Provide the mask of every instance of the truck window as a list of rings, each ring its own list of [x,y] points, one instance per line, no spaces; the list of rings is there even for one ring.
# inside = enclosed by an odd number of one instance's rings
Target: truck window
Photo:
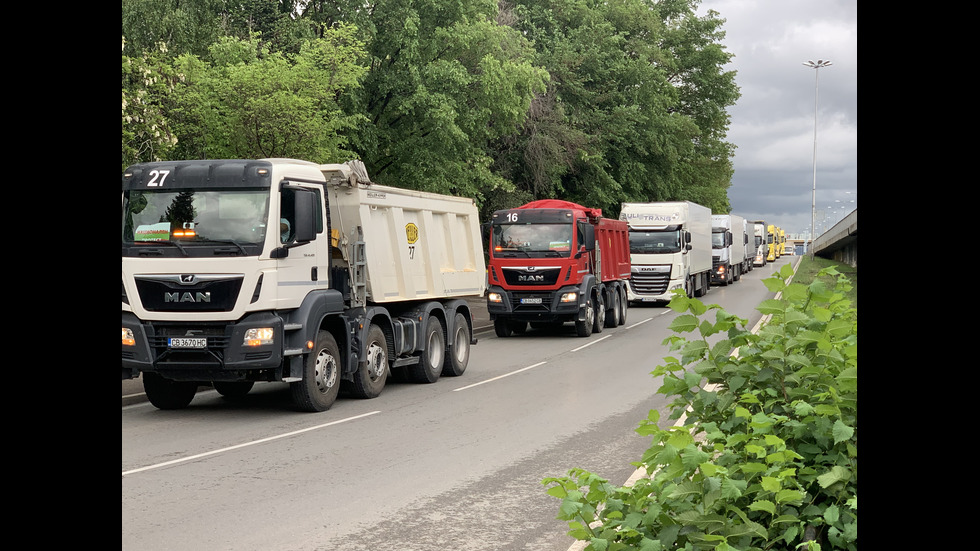
[[[166,241],[177,241],[182,245],[190,245],[232,241],[241,244],[261,244],[265,238],[268,209],[268,193],[257,189],[241,190],[224,190],[209,190],[128,191],[124,196],[123,215],[123,245],[135,245]]]
[[[563,256],[568,256],[571,250],[572,228],[570,224],[499,224],[493,226],[493,244],[495,253],[505,253],[510,251],[528,253],[557,253]]]
[[[634,254],[650,254],[673,253],[680,252],[682,245],[681,234],[680,230],[671,230],[661,231],[653,230],[649,231],[637,230],[630,230],[629,234],[630,252]]]

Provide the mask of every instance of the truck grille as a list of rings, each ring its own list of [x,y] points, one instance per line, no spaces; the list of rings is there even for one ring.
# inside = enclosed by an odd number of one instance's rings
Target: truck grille
[[[562,268],[541,268],[537,269],[517,268],[502,268],[502,272],[505,280],[508,285],[532,286],[536,285],[549,286],[554,286],[557,282]]]
[[[192,326],[184,324],[175,325],[161,324],[146,325],[148,343],[152,351],[152,355],[161,364],[171,363],[217,365],[223,359],[230,342],[230,338],[225,331],[226,326],[222,324],[209,325],[205,324]],[[205,337],[207,341],[207,349],[168,349],[168,339],[172,337]]]
[[[659,295],[666,292],[671,276],[670,271],[670,267],[664,267],[659,269],[647,271],[632,271],[629,285],[633,292],[639,294],[650,294]]]
[[[142,276],[135,279],[138,294],[143,305],[148,311],[167,312],[215,312],[230,311],[234,308],[243,283],[243,276],[224,276],[204,277],[196,276],[193,284],[185,284],[180,281],[181,276]]]

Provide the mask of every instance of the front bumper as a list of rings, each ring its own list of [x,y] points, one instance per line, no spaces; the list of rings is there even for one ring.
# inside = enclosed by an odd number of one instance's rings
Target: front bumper
[[[554,291],[510,291],[498,286],[491,286],[487,292],[487,307],[491,320],[501,316],[514,321],[545,322],[572,321],[585,319],[585,308],[588,297],[575,286],[566,286]],[[561,300],[563,296],[567,297],[571,293],[575,293],[575,300],[570,302]],[[499,295],[502,299],[498,302],[490,299],[495,295]]]
[[[174,380],[221,381],[255,380],[255,372],[265,370],[279,370],[283,362],[283,321],[278,315],[266,312],[251,314],[235,322],[143,322],[131,313],[122,312],[122,328],[132,331],[133,345],[122,345],[122,379],[134,378],[144,371],[159,373],[166,378]],[[257,346],[244,346],[246,331],[261,327],[273,327],[273,343]],[[173,348],[169,343],[172,338],[206,338],[206,346],[202,348]]]

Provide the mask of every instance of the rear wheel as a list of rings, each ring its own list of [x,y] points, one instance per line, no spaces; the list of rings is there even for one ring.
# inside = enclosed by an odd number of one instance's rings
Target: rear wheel
[[[216,391],[225,398],[233,399],[242,397],[248,394],[254,385],[254,381],[247,381],[225,382],[216,381],[212,383]]]
[[[154,372],[144,372],[142,376],[144,390],[150,403],[159,409],[166,410],[182,409],[188,406],[196,394],[198,383],[193,381],[174,381],[166,379]]]
[[[470,328],[465,316],[461,313],[457,313],[454,318],[453,331],[448,352],[448,359],[443,369],[443,375],[452,376],[457,376],[462,375],[468,364],[468,360],[470,348],[471,334]]]
[[[620,292],[620,308],[621,308],[619,321],[621,325],[625,325],[627,318],[627,314],[629,303],[626,289],[621,287]]]
[[[425,349],[421,352],[420,360],[417,364],[409,366],[409,377],[413,382],[422,383],[431,383],[436,382],[442,373],[446,356],[446,343],[442,325],[439,319],[433,316],[429,316],[424,334]]]
[[[604,327],[606,322],[606,312],[604,300],[601,292],[597,288],[593,298],[594,298],[596,305],[594,309],[595,313],[595,317],[593,327],[593,333],[600,333]]]
[[[299,410],[310,412],[318,412],[328,410],[335,401],[339,393],[341,379],[340,374],[341,358],[338,345],[332,334],[326,331],[319,331],[316,338],[315,348],[305,359],[303,376],[302,380],[290,383],[290,389],[293,401]]]
[[[359,398],[376,398],[384,388],[389,373],[388,350],[385,335],[380,327],[372,324],[368,330],[366,352],[366,362],[356,370],[351,387],[352,393]]]
[[[612,295],[610,307],[606,315],[605,322],[605,326],[612,328],[616,327],[622,323],[620,320],[621,310],[621,299],[619,289],[615,288],[611,294]]]

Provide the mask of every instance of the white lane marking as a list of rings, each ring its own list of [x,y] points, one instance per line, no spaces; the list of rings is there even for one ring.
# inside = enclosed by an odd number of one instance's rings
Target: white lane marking
[[[275,440],[334,425],[366,417],[372,415],[380,413],[380,410],[371,412],[303,429],[261,439],[207,452],[169,461],[162,463],[147,466],[122,472],[122,476],[163,467],[175,464],[189,461],[229,451]]]
[[[605,336],[597,339],[579,347],[571,350],[570,352],[576,352],[601,341],[611,337],[613,335],[607,335]]]
[[[454,392],[469,389],[477,386],[497,380],[534,368],[546,363],[548,362],[543,361],[527,367],[508,373],[477,383],[452,390]]]

